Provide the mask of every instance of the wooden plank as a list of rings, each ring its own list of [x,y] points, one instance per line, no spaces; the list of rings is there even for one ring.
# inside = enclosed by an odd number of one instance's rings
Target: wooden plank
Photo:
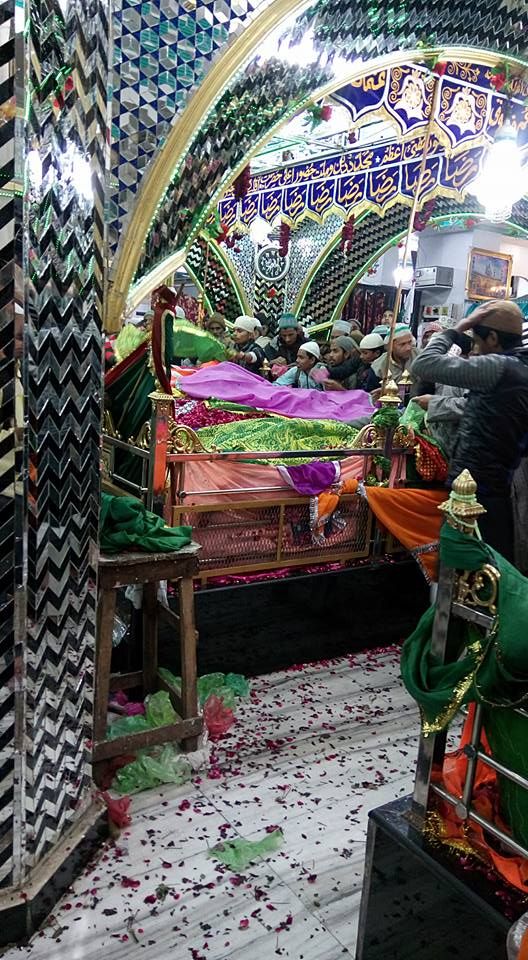
[[[143,689],[145,695],[152,693],[156,690],[157,665],[158,655],[157,651],[158,639],[158,624],[157,617],[158,603],[157,596],[158,582],[146,582],[143,587]]]
[[[95,684],[94,725],[94,739],[99,740],[105,736],[107,724],[107,716],[110,687],[110,678],[112,647],[112,637],[116,603],[116,595],[114,590],[102,590],[99,595],[96,649]]]
[[[180,643],[182,687],[181,695],[182,703],[182,717],[187,718],[198,715],[197,672],[197,660],[196,656],[197,636],[195,624],[193,580],[189,579],[182,579],[179,584],[180,610]]]
[[[180,618],[178,614],[163,603],[159,603],[158,614],[159,619],[175,629],[179,630]]]
[[[140,555],[132,554],[130,556],[122,555],[115,557],[108,557],[100,556],[98,564],[99,585],[104,589],[116,588],[130,584],[143,583],[164,580],[174,580],[183,577],[192,577],[197,575],[199,567],[197,555],[193,554],[144,554]]]
[[[110,675],[110,691],[125,690],[135,687],[142,687],[143,683],[143,671],[136,671],[122,674],[115,673]]]
[[[173,706],[176,712],[181,716],[183,715],[183,709],[181,697],[175,688],[175,687],[166,682],[159,674],[158,671],[157,682],[158,689],[168,692]]]
[[[198,737],[202,730],[203,722],[201,717],[193,717],[168,725],[144,732],[121,737],[111,740],[104,740],[96,741],[93,746],[92,757],[94,764],[116,756],[133,754],[139,750],[160,745],[167,742],[182,740],[189,737]]]

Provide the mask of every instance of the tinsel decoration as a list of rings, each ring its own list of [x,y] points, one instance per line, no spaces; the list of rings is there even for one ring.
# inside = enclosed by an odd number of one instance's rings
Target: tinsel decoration
[[[340,247],[345,257],[351,250],[353,243],[355,227],[355,218],[353,214],[344,222],[341,233],[341,242]]]
[[[415,437],[415,464],[418,474],[425,480],[429,482],[436,481],[442,483],[446,481],[448,474],[448,465],[439,448],[427,440],[423,436]]]
[[[287,257],[289,250],[291,230],[290,226],[287,223],[283,221],[280,226],[279,235],[279,252],[282,257]]]
[[[490,83],[497,93],[503,90],[508,96],[511,92],[510,87],[510,72],[508,64],[501,63],[492,68],[490,78]]]
[[[251,170],[249,165],[247,165],[233,182],[233,188],[234,198],[236,202],[243,200],[246,196],[249,190],[251,181]]]
[[[423,231],[426,227],[433,213],[436,202],[434,197],[426,202],[421,211],[416,212],[413,223],[413,230],[418,233]]]
[[[332,107],[328,104],[315,104],[306,109],[307,119],[307,123],[309,124],[312,131],[323,122],[327,122],[331,119],[332,113]]]

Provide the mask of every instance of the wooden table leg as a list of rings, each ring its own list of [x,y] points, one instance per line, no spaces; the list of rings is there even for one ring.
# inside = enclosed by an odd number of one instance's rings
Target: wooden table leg
[[[195,615],[193,579],[183,578],[179,582],[180,634],[181,672],[182,681],[181,696],[184,719],[198,716],[197,669],[197,659],[196,655],[197,637],[195,626]],[[198,737],[189,737],[183,743],[184,749],[188,752],[196,749],[198,744]]]
[[[98,610],[98,626],[96,644],[95,688],[94,721],[94,741],[98,741],[104,739],[106,732],[109,693],[112,649],[112,638],[116,604],[116,594],[114,589],[100,590]]]
[[[144,583],[143,588],[143,686],[145,695],[155,692],[156,688],[158,656],[158,602],[157,598],[158,582],[153,581]]]

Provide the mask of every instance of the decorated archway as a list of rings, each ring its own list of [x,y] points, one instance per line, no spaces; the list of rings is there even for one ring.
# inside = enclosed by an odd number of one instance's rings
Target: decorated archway
[[[248,56],[255,43],[278,27],[292,10],[272,4],[262,13],[210,71],[205,82],[178,119],[145,177],[116,255],[108,304],[108,324],[117,324],[133,280],[143,293],[162,263],[166,274],[183,259],[183,247],[193,241],[220,195],[247,159],[285,118],[294,114],[307,102],[365,71],[365,64],[353,64],[335,80],[335,69],[328,52],[345,48],[344,35],[332,21],[335,12],[323,4],[314,6],[293,27],[283,30],[285,42],[298,40],[302,33],[313,28],[319,59],[305,67],[292,67],[279,58]],[[494,9],[494,22],[502,24],[493,39],[497,46],[496,55],[478,49],[480,44],[489,46],[490,38],[484,37],[487,13],[476,18],[469,5],[458,11],[456,26],[449,3],[434,15],[420,11],[427,43],[408,30],[408,23],[387,27],[390,12],[380,12],[376,24],[371,23],[367,12],[360,10],[345,47],[349,59],[358,47],[376,52],[368,68],[423,58],[423,44],[443,57],[492,65],[502,58],[500,49],[507,49],[511,64],[524,52],[512,16],[497,19],[498,10]],[[475,47],[446,47],[446,43],[468,42],[468,37]]]

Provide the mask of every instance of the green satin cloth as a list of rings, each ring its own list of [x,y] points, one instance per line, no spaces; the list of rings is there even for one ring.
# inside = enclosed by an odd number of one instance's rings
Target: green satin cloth
[[[451,616],[448,634],[446,662],[442,663],[431,653],[432,633],[435,610],[432,606],[424,615],[413,633],[405,642],[402,650],[401,673],[404,685],[420,707],[424,735],[443,730],[451,721],[462,704],[475,701],[498,707],[518,705],[528,699],[528,644],[526,638],[526,624],[528,620],[528,580],[503,558],[485,544],[444,524],[440,536],[440,560],[443,565],[461,570],[477,570],[487,562],[499,571],[498,611],[494,627],[487,637],[476,626]]]
[[[336,421],[293,419],[278,417],[240,421],[203,428],[197,431],[199,438],[207,449],[214,447],[221,452],[298,451],[318,449],[325,450],[344,448],[350,448],[358,431],[354,428]],[[301,457],[285,461],[287,465],[307,462]],[[256,461],[275,465],[280,464],[280,460],[266,461]]]
[[[125,359],[142,343],[147,339],[148,334],[143,330],[131,324],[126,324],[119,333],[114,344],[114,351],[117,361],[119,362]]]
[[[103,493],[101,499],[100,524],[100,548],[103,553],[113,554],[132,550],[150,552],[160,552],[177,551],[191,543],[192,535],[192,527],[168,527],[161,518],[146,510],[141,502],[133,498],[111,496]]]
[[[173,323],[173,357],[195,359],[202,363],[213,361],[224,361],[227,356],[227,347],[210,333],[185,320],[175,319]]]

